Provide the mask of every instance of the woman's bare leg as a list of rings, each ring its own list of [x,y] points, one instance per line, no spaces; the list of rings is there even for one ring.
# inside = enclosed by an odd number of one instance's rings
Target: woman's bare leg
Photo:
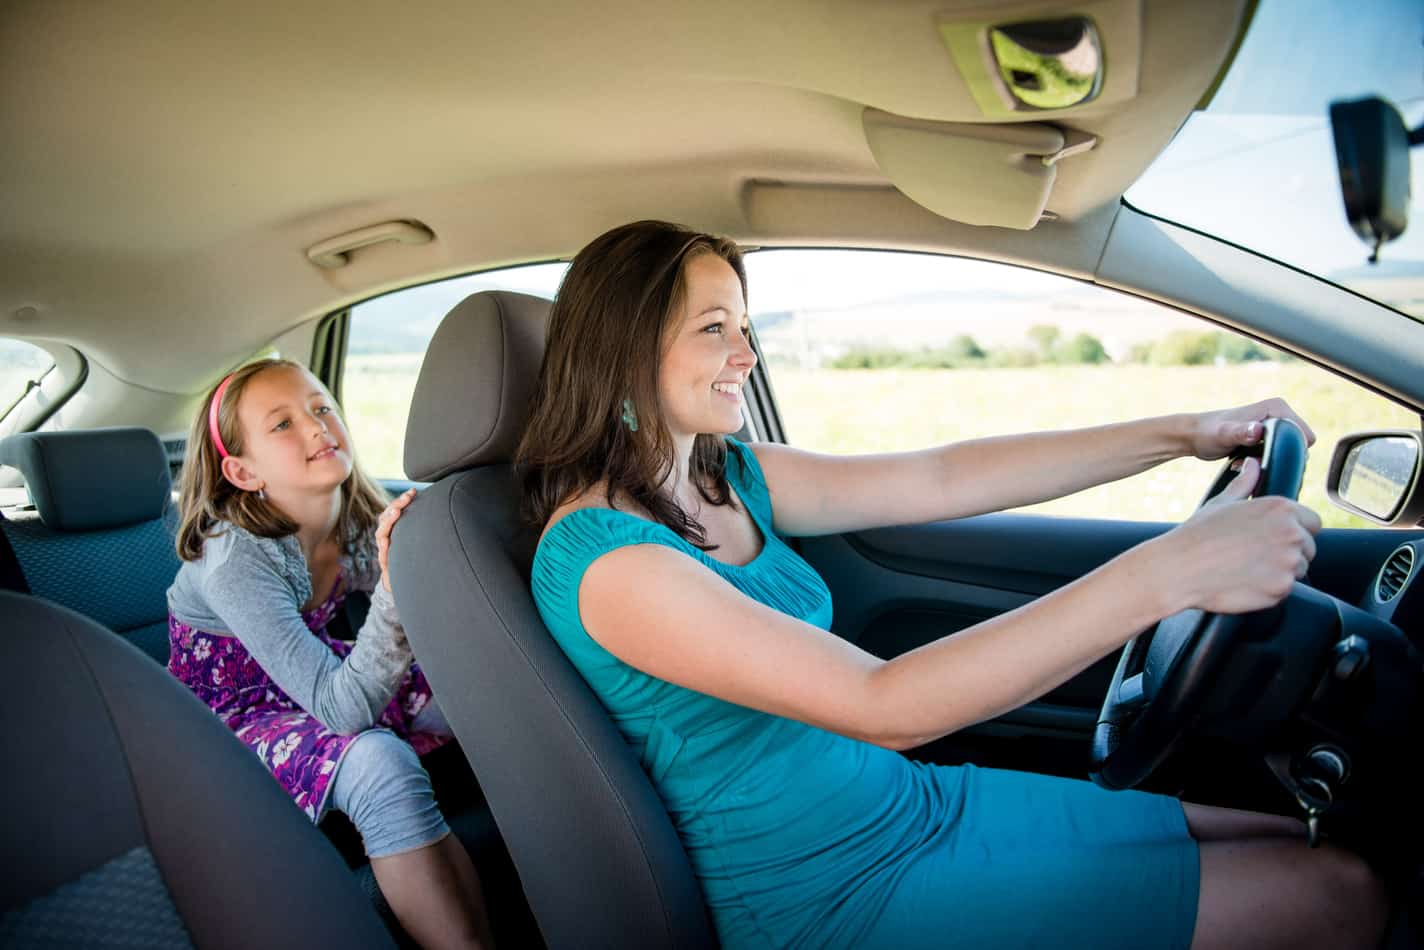
[[[1199,842],[1259,837],[1305,837],[1307,825],[1300,819],[1251,811],[1182,802],[1183,807],[1190,834]]]
[[[1329,844],[1311,849],[1305,839],[1303,822],[1287,817],[1183,803],[1190,831],[1200,844],[1201,882],[1193,950],[1216,948],[1372,948],[1378,946],[1389,918],[1389,901],[1384,884],[1362,858]]]
[[[448,834],[433,844],[404,853],[371,859],[372,870],[384,896],[404,929],[424,948],[493,948],[493,942],[477,874],[465,849],[454,834]]]

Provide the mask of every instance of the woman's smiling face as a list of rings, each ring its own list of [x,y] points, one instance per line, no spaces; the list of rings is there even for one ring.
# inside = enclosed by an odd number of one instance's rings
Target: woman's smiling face
[[[731,266],[716,254],[702,252],[684,262],[684,287],[679,316],[672,321],[662,355],[658,383],[658,396],[668,429],[675,438],[705,434],[731,434],[743,427],[742,387],[757,360],[749,341],[750,330],[741,280]]]

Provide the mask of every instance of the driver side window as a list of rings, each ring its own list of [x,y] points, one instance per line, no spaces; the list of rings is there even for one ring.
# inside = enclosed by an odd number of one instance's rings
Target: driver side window
[[[829,250],[767,250],[747,255],[751,316],[789,443],[831,454],[910,450],[985,436],[1090,426],[1156,415],[1223,408],[1281,395],[1310,423],[1319,438],[1311,453],[1300,498],[1330,527],[1376,527],[1332,505],[1325,496],[1325,477],[1335,442],[1347,432],[1376,428],[1417,428],[1414,414],[1353,382],[1263,343],[1155,303],[1071,279],[1002,264],[900,252]],[[1184,457],[1131,478],[1021,510],[1058,516],[1175,522],[1189,516],[1221,464]]]

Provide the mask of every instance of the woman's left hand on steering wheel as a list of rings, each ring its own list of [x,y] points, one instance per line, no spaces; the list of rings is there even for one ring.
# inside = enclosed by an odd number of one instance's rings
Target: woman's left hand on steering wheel
[[[1217,460],[1230,454],[1238,447],[1252,445],[1259,441],[1263,432],[1261,421],[1267,418],[1286,418],[1300,427],[1308,445],[1314,445],[1315,433],[1283,398],[1276,397],[1240,407],[1192,415],[1190,454],[1202,460]]]

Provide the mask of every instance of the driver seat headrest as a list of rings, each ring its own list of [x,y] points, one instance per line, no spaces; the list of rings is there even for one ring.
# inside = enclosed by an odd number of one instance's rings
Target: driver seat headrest
[[[544,298],[508,291],[482,291],[465,298],[446,315],[431,341],[420,370],[409,413],[403,460],[407,477],[419,481],[436,481],[451,473],[476,466],[511,462],[529,415],[543,355],[552,303]]]

